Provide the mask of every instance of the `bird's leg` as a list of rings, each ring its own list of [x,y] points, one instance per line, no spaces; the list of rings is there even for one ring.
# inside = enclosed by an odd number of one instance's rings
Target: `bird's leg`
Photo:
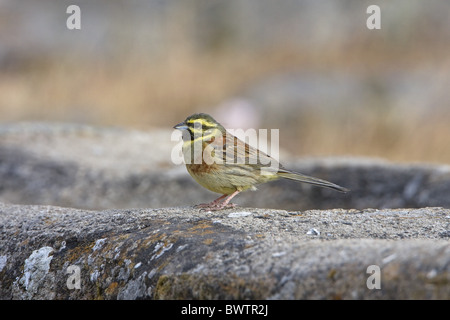
[[[222,209],[226,207],[235,207],[235,204],[229,203],[231,200],[233,198],[238,194],[241,192],[238,190],[237,190],[232,193],[233,194],[228,195],[228,197],[219,205],[217,207],[218,210]]]

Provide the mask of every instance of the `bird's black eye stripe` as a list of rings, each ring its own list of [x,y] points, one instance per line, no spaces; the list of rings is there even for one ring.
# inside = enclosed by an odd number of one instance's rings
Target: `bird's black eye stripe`
[[[200,119],[190,120],[190,119],[185,121],[186,126],[187,125],[190,136],[192,141],[196,140],[199,136],[209,135],[211,129],[216,129],[218,124],[207,121]]]
[[[207,130],[215,128],[217,126],[202,125],[202,130]]]
[[[188,127],[193,128],[195,131],[195,129],[199,129],[201,128],[202,130],[206,130],[215,128],[215,126],[203,125],[200,126],[199,124],[189,124]]]
[[[200,129],[200,127],[203,131],[206,130],[212,129],[218,127],[214,124],[209,124],[203,123],[199,121],[193,121],[191,122],[187,122],[187,126],[190,128],[196,129]]]

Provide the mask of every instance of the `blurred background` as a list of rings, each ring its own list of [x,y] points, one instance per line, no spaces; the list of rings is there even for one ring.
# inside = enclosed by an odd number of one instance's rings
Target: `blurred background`
[[[66,122],[139,129],[170,128],[194,112],[208,112],[228,128],[280,128],[280,147],[297,156],[361,156],[378,157],[400,162],[450,163],[450,2],[438,0],[361,1],[357,0],[226,0],[148,0],[108,1],[0,0],[0,124],[28,121]],[[381,7],[381,30],[368,30],[366,7],[375,3]],[[66,9],[73,3],[81,8],[81,30],[68,30]]]

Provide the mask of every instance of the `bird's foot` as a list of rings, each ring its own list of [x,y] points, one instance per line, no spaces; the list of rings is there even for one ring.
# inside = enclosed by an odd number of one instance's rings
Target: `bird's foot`
[[[216,211],[224,209],[228,209],[236,207],[236,204],[232,203],[225,204],[223,203],[218,203],[210,202],[212,203],[200,204],[195,206],[195,208],[201,209],[201,211]]]
[[[240,191],[236,190],[231,194],[229,195],[225,194],[210,203],[206,204],[200,204],[196,206],[195,207],[195,208],[199,208],[206,211],[215,211],[225,209],[233,208],[237,205],[230,203],[230,202],[233,197],[237,195]]]

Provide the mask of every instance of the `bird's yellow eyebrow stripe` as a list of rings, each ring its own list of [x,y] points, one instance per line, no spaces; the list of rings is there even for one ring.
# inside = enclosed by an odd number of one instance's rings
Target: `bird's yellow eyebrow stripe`
[[[188,120],[187,119],[186,124],[194,124],[198,123],[198,125],[209,127],[216,127],[217,125],[217,124],[213,122],[209,122],[208,120],[204,119],[191,119],[193,120]]]

